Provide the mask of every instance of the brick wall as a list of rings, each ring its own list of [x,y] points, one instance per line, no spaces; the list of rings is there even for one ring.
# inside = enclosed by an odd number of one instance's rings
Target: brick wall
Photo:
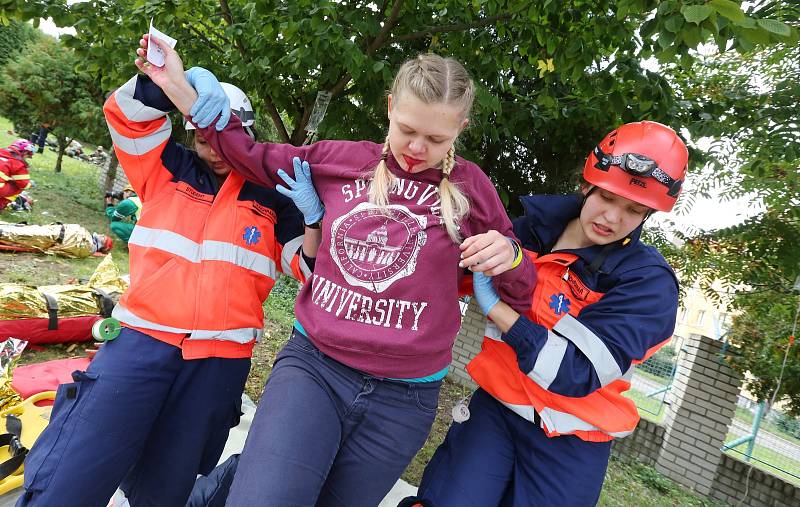
[[[624,461],[628,461],[635,460],[651,466],[654,466],[664,439],[665,428],[657,423],[648,420],[643,418],[639,422],[635,431],[630,435],[624,438],[614,440],[612,446],[612,454]]]
[[[758,507],[795,507],[800,505],[800,487],[790,483],[772,474],[756,468],[751,468],[750,464],[727,454],[723,454],[710,496],[715,499],[737,506],[744,497],[743,505]]]
[[[482,341],[486,318],[480,311],[474,298],[472,298],[462,319],[462,325],[454,344],[452,353],[453,357],[449,373],[450,379],[468,385],[475,386],[465,369],[466,364],[479,353]]]
[[[741,380],[741,376],[730,368],[721,358],[721,343],[706,337],[692,334],[684,345],[682,358],[679,362],[672,388],[669,394],[670,403],[666,408],[664,443],[656,461],[656,469],[671,479],[704,495],[711,493],[721,454],[721,447],[733,418]]]

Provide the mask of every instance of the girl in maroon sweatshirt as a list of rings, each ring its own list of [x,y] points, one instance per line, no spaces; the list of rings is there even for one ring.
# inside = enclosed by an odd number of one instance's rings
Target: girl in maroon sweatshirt
[[[297,298],[295,332],[279,356],[263,393],[227,505],[377,505],[424,442],[434,419],[440,385],[451,361],[451,348],[460,326],[459,291],[466,267],[494,276],[495,285],[505,301],[524,311],[535,281],[535,270],[513,239],[512,225],[491,182],[477,165],[454,155],[454,142],[467,123],[474,95],[474,84],[458,62],[427,54],[404,63],[396,77],[388,101],[389,131],[384,143],[339,141],[323,141],[307,146],[255,142],[240,129],[235,116],[222,132],[209,125],[201,131],[217,154],[247,179],[269,187],[284,183],[278,168],[290,168],[296,156],[311,163],[313,184],[325,208],[321,243],[312,278],[303,286]],[[189,113],[198,95],[184,76],[181,60],[171,48],[162,45],[167,64],[160,69],[136,62],[185,114]],[[205,71],[199,102],[207,101],[211,73]]]

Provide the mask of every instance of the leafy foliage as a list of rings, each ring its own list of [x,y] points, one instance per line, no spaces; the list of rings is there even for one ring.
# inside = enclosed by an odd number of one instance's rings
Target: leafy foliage
[[[261,121],[277,140],[299,144],[306,136],[305,128],[318,90],[328,90],[333,94],[326,121],[321,124],[320,138],[383,139],[385,132],[385,96],[395,70],[407,59],[421,52],[433,51],[456,58],[470,70],[480,87],[470,126],[462,137],[461,155],[477,162],[492,177],[513,214],[522,210],[512,196],[537,192],[558,192],[574,188],[573,175],[593,144],[618,123],[647,118],[671,124],[679,111],[672,85],[663,77],[642,67],[642,58],[656,57],[663,62],[691,63],[694,57],[690,50],[711,39],[725,49],[748,49],[756,38],[758,44],[794,40],[798,32],[783,23],[781,11],[743,11],[737,1],[578,0],[536,2],[515,0],[448,0],[361,2],[313,0],[246,2],[242,0],[202,0],[194,2],[128,0],[80,2],[68,5],[62,0],[27,0],[7,10],[26,19],[49,14],[60,26],[74,26],[78,35],[63,39],[83,57],[79,65],[100,78],[106,91],[120,84],[135,70],[130,63],[138,39],[152,17],[159,28],[180,40],[178,48],[188,65],[202,65],[248,92],[258,108]]]
[[[89,76],[76,72],[77,57],[72,50],[64,47],[51,37],[42,36],[39,40],[29,45],[25,53],[17,55],[0,72],[0,114],[12,120],[15,125],[32,127],[44,123],[48,123],[59,143],[59,156],[55,169],[58,173],[61,168],[61,156],[66,146],[66,137],[92,140],[96,143],[108,145],[108,133],[103,120],[101,105],[103,98],[101,92]]]
[[[714,281],[719,280],[730,295],[730,302],[739,312],[730,331],[730,341],[735,346],[731,360],[733,367],[749,374],[746,387],[762,401],[770,400],[776,387],[778,372],[791,329],[798,298],[793,286],[800,273],[800,121],[800,47],[796,43],[776,45],[742,55],[722,53],[700,58],[690,69],[675,69],[674,77],[680,94],[677,99],[682,108],[679,123],[686,126],[694,139],[713,139],[710,150],[703,156],[707,166],[698,192],[721,191],[723,199],[745,197],[752,199],[753,217],[738,225],[715,231],[682,231],[676,233],[684,248],[666,251],[685,280],[697,281],[708,295],[714,298],[726,297],[710,290]],[[800,358],[796,345],[790,355],[779,398],[788,395],[793,411],[800,412]],[[800,5],[785,6],[782,12],[796,27],[800,16]]]
[[[38,32],[27,23],[11,20],[8,25],[0,25],[0,68],[9,60],[23,50],[27,44],[38,36]]]
[[[141,0],[98,0],[68,4],[65,0],[1,1],[1,15],[29,19],[50,15],[59,26],[73,26],[78,33],[63,40],[79,54],[78,67],[99,79],[107,92],[130,77],[136,44],[152,17],[158,27],[179,40],[178,48],[187,66],[202,65],[248,92],[257,107],[261,131],[266,126],[274,140],[301,144],[318,90],[334,95],[319,133],[320,138],[383,139],[386,126],[385,97],[395,70],[407,59],[427,50],[458,59],[470,70],[479,88],[469,127],[462,136],[459,153],[476,162],[491,176],[512,214],[521,212],[512,196],[540,192],[561,192],[574,188],[573,177],[595,142],[619,123],[648,119],[684,128],[691,140],[715,139],[708,153],[692,144],[690,172],[706,171],[698,195],[719,187],[727,198],[755,194],[765,209],[744,224],[720,231],[678,231],[683,248],[670,243],[663,231],[651,230],[647,234],[689,281],[700,280],[708,294],[715,278],[735,292],[735,305],[756,319],[763,309],[748,293],[771,293],[773,301],[787,301],[800,266],[795,249],[800,239],[798,92],[800,85],[797,2],[782,0],[735,1],[731,0],[437,0],[376,2],[324,0],[281,1],[203,0],[192,2]],[[762,353],[765,380],[772,363],[770,354]],[[759,343],[742,339],[743,349],[757,351]],[[659,73],[642,63],[650,58],[659,61]],[[746,364],[760,376],[757,360]],[[686,195],[681,206],[689,206],[695,196]]]
[[[747,389],[761,401],[770,401],[777,387],[780,371],[792,329],[793,322],[800,300],[796,297],[777,298],[773,291],[742,294],[739,299],[744,312],[734,319],[731,331],[731,342],[736,348],[729,358],[732,366],[741,371],[752,373],[747,379]],[[786,399],[788,403],[788,410],[791,414],[800,415],[800,347],[795,345],[790,348],[777,400]]]

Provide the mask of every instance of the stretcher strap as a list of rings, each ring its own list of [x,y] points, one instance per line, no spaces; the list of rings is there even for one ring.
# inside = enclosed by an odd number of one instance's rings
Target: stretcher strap
[[[22,429],[21,421],[15,416],[10,413],[7,417],[6,427],[10,433],[0,434],[0,447],[8,446],[10,458],[0,464],[0,481],[13,474],[21,467],[28,452],[28,449],[22,445],[19,439]]]
[[[46,302],[48,314],[48,330],[58,330],[58,303],[56,299],[52,296],[43,292],[42,294]]]
[[[100,310],[100,314],[105,318],[110,318],[115,305],[114,301],[109,294],[101,289],[97,288],[92,288],[93,293],[94,293],[98,300],[98,305]]]
[[[56,240],[57,244],[62,244],[65,237],[65,227],[62,223],[58,222],[55,222],[61,226],[59,232],[59,234]]]

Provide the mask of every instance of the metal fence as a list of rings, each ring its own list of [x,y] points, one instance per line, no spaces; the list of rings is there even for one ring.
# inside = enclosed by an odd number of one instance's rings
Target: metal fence
[[[106,161],[100,168],[98,172],[98,184],[103,192],[107,191],[120,192],[129,182],[121,166],[117,165],[109,172],[110,166],[109,161]]]
[[[800,484],[800,418],[790,416],[776,409],[766,412],[764,403],[759,404],[742,397],[736,409],[736,415],[730,427],[722,450],[757,467],[775,474],[792,483]]]
[[[646,361],[636,366],[631,383],[631,389],[624,394],[634,400],[640,412],[646,414],[651,419],[659,421],[663,418],[665,399],[674,378],[683,343],[683,338],[679,336],[675,336]]]

